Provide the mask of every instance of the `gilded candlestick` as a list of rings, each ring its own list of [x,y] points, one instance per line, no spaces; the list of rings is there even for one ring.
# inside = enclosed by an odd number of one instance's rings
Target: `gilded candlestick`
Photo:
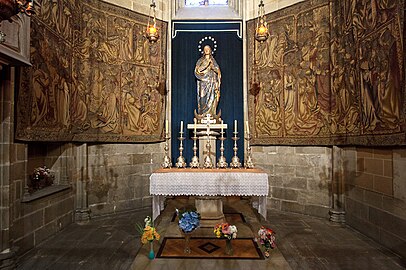
[[[220,155],[219,159],[217,163],[217,167],[222,168],[227,168],[228,164],[224,155],[224,149],[225,151],[224,144],[224,140],[226,139],[224,136],[223,126],[221,129],[221,134],[220,141],[221,139],[220,151]]]
[[[245,161],[245,168],[251,169],[254,168],[254,164],[252,160],[252,150],[250,145],[251,135],[248,131],[245,139],[247,140],[247,157]]]
[[[197,157],[197,152],[198,148],[197,147],[197,142],[196,144],[198,137],[196,135],[196,129],[194,132],[194,137],[192,137],[193,141],[194,141],[193,146],[193,148],[194,156],[193,156],[189,165],[192,168],[198,168],[200,167],[199,160],[198,155]]]
[[[183,156],[183,152],[184,148],[183,147],[183,141],[185,138],[183,136],[184,131],[180,131],[180,137],[178,137],[178,138],[180,142],[179,150],[180,154],[178,158],[177,157],[176,167],[179,168],[186,168],[187,164],[186,165],[185,158]],[[183,124],[182,121],[181,123]],[[182,128],[182,125],[181,126]]]
[[[237,142],[239,138],[237,137],[238,133],[237,131],[234,131],[234,137],[232,138],[234,141],[234,145],[233,149],[234,151],[234,155],[230,164],[230,167],[235,168],[240,168],[241,166],[240,160],[237,155],[238,148],[237,146]]]
[[[165,154],[163,159],[163,163],[161,165],[162,168],[171,168],[172,166],[172,164],[170,156],[168,155],[169,151],[169,141],[170,137],[168,132],[166,130],[165,135],[165,144],[164,148]]]

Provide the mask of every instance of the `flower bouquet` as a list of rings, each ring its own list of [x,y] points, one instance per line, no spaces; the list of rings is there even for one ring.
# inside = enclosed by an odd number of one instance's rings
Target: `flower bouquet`
[[[274,249],[276,247],[275,238],[275,232],[272,230],[263,226],[262,225],[258,232],[259,239],[259,243],[265,248],[264,254],[267,259],[270,256],[269,251],[270,249]]]
[[[233,250],[231,244],[231,240],[236,238],[237,236],[237,228],[235,225],[231,225],[228,223],[220,223],[222,224],[217,224],[214,228],[214,233],[217,238],[224,238],[226,239],[226,243],[225,254],[228,255],[233,255]]]
[[[185,233],[189,233],[193,231],[200,226],[200,214],[196,211],[185,211],[181,212],[177,209],[179,220],[178,224],[181,231]]]
[[[228,223],[220,223],[222,224],[217,224],[214,228],[214,232],[217,238],[225,238],[230,239],[228,240],[235,239],[237,236],[237,228],[235,225],[231,225]]]
[[[178,223],[179,228],[184,235],[185,237],[185,244],[184,253],[188,253],[187,254],[191,253],[190,246],[190,236],[193,231],[199,227],[200,223],[200,214],[196,211],[192,210],[188,210],[180,212],[177,208],[176,210],[177,214],[179,218],[179,222]]]
[[[34,169],[33,173],[30,176],[30,182],[26,185],[28,185],[29,191],[31,193],[38,190],[48,186],[52,185],[54,181],[54,175],[50,170],[50,169],[45,166],[41,166],[43,167],[38,167]]]
[[[157,231],[153,224],[151,217],[148,216],[144,219],[145,225],[143,228],[141,225],[137,224],[137,228],[139,232],[141,235],[141,243],[143,244],[150,243],[150,249],[149,256],[150,260],[155,258],[155,254],[153,248],[153,242],[154,240],[158,240],[160,239],[160,235]]]

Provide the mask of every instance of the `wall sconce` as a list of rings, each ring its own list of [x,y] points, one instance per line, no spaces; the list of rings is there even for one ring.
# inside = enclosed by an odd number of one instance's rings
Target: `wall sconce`
[[[146,34],[146,38],[152,43],[156,42],[159,38],[159,35],[158,30],[156,26],[156,14],[155,10],[156,6],[154,1],[153,0],[150,6],[149,16],[147,25]],[[153,17],[151,20],[151,10],[153,13]]]
[[[269,35],[269,34],[266,21],[264,7],[263,0],[261,0],[259,6],[257,22],[255,33],[255,39],[260,42],[266,41]]]

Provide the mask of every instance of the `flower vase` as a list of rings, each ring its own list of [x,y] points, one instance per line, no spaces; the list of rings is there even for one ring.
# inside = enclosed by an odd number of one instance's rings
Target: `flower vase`
[[[226,255],[232,256],[233,254],[233,250],[231,242],[231,239],[226,238],[228,239],[226,239],[225,252],[224,250],[225,254]]]
[[[150,249],[148,257],[151,261],[152,260],[156,257],[155,256],[153,245],[153,241],[150,241]]]
[[[190,254],[191,252],[190,243],[191,233],[183,233],[185,238],[185,242],[184,251],[185,254]]]
[[[269,258],[270,254],[269,252],[269,248],[265,248],[264,254],[266,258]]]

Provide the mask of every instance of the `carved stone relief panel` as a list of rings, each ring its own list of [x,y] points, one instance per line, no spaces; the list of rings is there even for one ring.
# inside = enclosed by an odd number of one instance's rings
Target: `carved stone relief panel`
[[[25,70],[21,85],[19,103],[17,137],[23,140],[56,141],[150,142],[162,140],[163,120],[165,108],[165,85],[166,23],[159,22],[161,37],[157,43],[152,44],[143,36],[148,17],[104,2],[90,1],[60,0],[62,1],[42,1],[40,13],[33,19],[31,48],[33,68]]]
[[[402,45],[403,17],[403,3],[399,1],[333,1],[319,0],[300,3],[280,11],[267,15],[268,24],[271,31],[270,39],[262,43],[256,42],[253,37],[255,21],[248,22],[248,56],[250,89],[255,89],[249,97],[249,116],[254,119],[254,144],[316,144],[320,145],[339,144],[383,145],[388,144],[405,144],[405,133],[403,124],[405,117],[405,102],[403,54]]]

